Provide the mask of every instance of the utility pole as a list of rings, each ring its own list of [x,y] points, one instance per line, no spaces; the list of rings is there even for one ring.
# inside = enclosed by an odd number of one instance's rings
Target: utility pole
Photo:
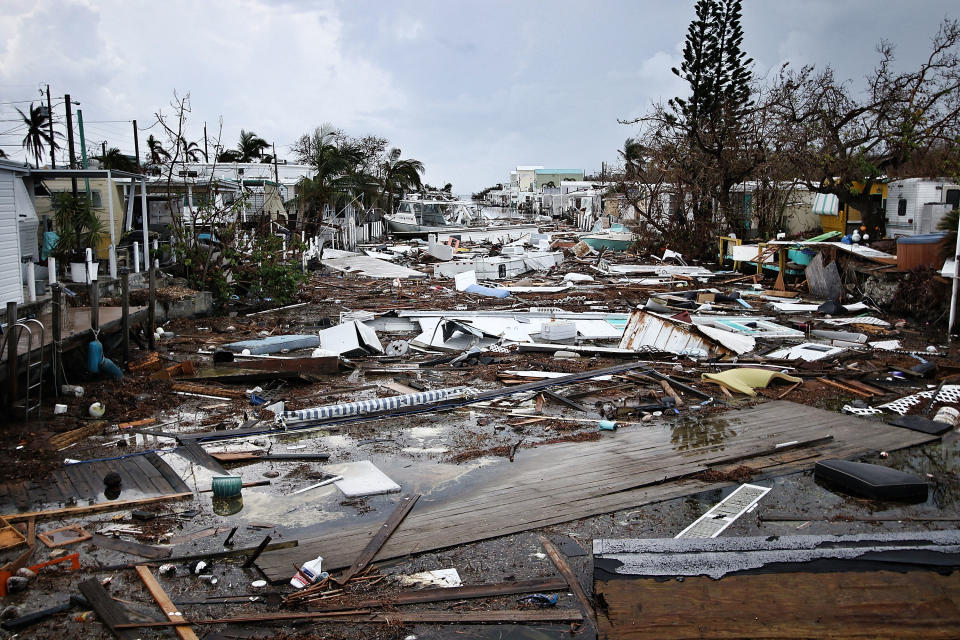
[[[75,157],[74,136],[72,122],[72,110],[70,94],[65,94],[66,116],[66,121],[68,136],[69,169],[76,169]],[[72,194],[75,199],[78,191],[76,177],[71,177],[72,189]]]
[[[141,172],[141,169],[139,153],[139,144],[138,135],[137,122],[135,119],[132,122],[133,124],[134,144],[135,148],[136,163],[137,173]]]
[[[207,126],[205,121],[204,124],[204,154],[205,162],[209,162],[208,147]]]
[[[275,147],[275,143],[273,143],[272,148],[273,152],[273,156],[275,175],[275,181],[277,184],[278,192],[279,194],[279,184],[278,165],[276,151]]]
[[[86,150],[84,129],[83,126],[82,109],[77,109],[78,123],[78,129],[80,137],[82,167],[84,170],[88,168],[87,154]],[[86,195],[92,206],[92,197],[89,182],[89,178],[84,177]]]
[[[52,104],[50,94],[50,88],[48,83],[46,89],[46,94],[48,106],[48,119],[50,139],[51,140],[50,149],[51,168],[56,169],[55,156],[55,143],[53,123],[53,119]]]

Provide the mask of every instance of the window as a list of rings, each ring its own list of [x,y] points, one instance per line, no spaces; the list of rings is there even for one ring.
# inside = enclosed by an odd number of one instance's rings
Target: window
[[[907,199],[900,198],[898,202],[898,216],[905,216],[907,211]]]
[[[944,202],[951,204],[955,208],[960,207],[960,189],[956,188],[947,189],[945,195]]]

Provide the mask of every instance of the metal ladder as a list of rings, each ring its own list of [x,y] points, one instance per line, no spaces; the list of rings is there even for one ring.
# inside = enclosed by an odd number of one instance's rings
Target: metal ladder
[[[45,343],[45,326],[38,319],[30,318],[17,321],[14,325],[5,325],[5,332],[17,330],[17,343],[23,332],[27,332],[28,340],[26,355],[25,382],[24,388],[26,393],[22,401],[18,401],[13,404],[17,408],[23,407],[25,421],[29,420],[31,412],[35,412],[39,418],[42,396],[42,385]],[[39,328],[40,343],[36,361],[34,359],[34,351],[33,344],[35,328]],[[8,343],[5,338],[0,345],[0,357],[1,359]],[[13,353],[7,357],[16,357]],[[31,400],[32,396],[35,396],[35,400]]]

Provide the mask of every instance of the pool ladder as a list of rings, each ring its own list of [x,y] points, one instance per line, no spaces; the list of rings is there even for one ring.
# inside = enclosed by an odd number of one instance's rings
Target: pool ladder
[[[0,344],[0,360],[7,347],[8,341],[6,334],[11,331],[18,331],[16,339],[18,343],[25,331],[28,337],[26,353],[25,384],[25,395],[22,400],[18,400],[13,403],[13,407],[18,410],[22,409],[25,421],[29,421],[31,412],[35,412],[39,418],[42,396],[42,386],[45,342],[45,325],[34,317],[17,321],[12,325],[4,325],[4,338]],[[35,357],[34,348],[34,337],[39,332],[39,348]]]

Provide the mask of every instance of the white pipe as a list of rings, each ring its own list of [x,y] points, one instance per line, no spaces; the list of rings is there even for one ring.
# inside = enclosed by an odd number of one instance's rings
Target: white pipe
[[[108,201],[110,244],[108,251],[109,269],[110,278],[117,279],[117,269],[115,247],[116,243],[115,230],[114,197],[114,183],[112,177],[112,173],[109,169],[107,172],[107,183]]]
[[[140,243],[134,240],[133,245],[133,255],[134,273],[140,273]]]
[[[88,247],[85,250],[86,281],[86,284],[89,285],[92,283],[92,261],[93,263],[92,249]]]
[[[953,331],[957,302],[958,287],[960,287],[960,221],[958,225],[955,254],[954,276],[952,286],[951,300],[948,331],[948,338],[952,335]]]
[[[35,265],[32,260],[26,263],[27,275],[28,302],[36,302],[36,282]]]
[[[145,178],[141,180],[141,194],[142,226],[144,257],[144,268],[147,269],[149,265],[149,244],[148,219],[149,217],[147,205],[146,188],[146,182]]]
[[[56,259],[52,256],[48,256],[47,260],[48,270],[48,284],[52,285],[57,283],[56,266]]]

